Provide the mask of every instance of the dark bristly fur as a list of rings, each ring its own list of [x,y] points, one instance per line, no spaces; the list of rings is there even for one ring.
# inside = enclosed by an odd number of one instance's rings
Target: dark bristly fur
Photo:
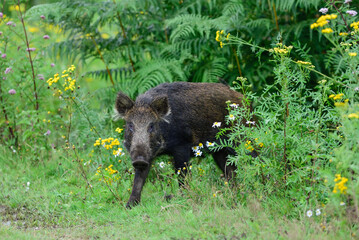
[[[132,193],[127,204],[128,207],[137,204],[140,200],[142,188],[149,171],[151,163],[156,156],[163,154],[167,154],[174,157],[174,164],[176,171],[181,168],[184,175],[187,172],[182,170],[187,164],[192,154],[191,148],[201,143],[205,144],[207,141],[214,142],[218,129],[212,127],[214,122],[225,122],[225,117],[228,113],[226,109],[226,101],[239,104],[241,103],[242,95],[223,84],[217,83],[199,83],[178,82],[174,83],[165,83],[149,90],[143,94],[137,97],[135,102],[122,93],[118,93],[116,104],[116,109],[120,116],[126,120],[125,135],[124,145],[130,154],[135,171],[135,178]],[[231,177],[235,167],[227,164],[228,149],[223,150],[212,153],[215,161],[224,173],[226,177]],[[179,179],[180,186],[184,180]]]

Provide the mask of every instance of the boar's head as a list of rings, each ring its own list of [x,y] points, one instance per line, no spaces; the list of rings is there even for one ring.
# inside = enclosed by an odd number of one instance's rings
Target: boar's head
[[[161,133],[160,124],[161,121],[167,121],[166,117],[170,114],[170,110],[167,97],[165,96],[159,96],[153,99],[143,97],[139,100],[135,102],[123,93],[119,92],[116,101],[116,110],[121,118],[125,119],[126,123],[124,137],[124,144],[131,157],[133,166],[137,169],[145,169],[149,167],[153,158],[160,152],[164,145],[164,141]]]

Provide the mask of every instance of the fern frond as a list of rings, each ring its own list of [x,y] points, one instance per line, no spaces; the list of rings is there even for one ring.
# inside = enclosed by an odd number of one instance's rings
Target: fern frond
[[[208,40],[211,30],[213,26],[213,20],[209,19],[209,17],[205,16],[198,15],[192,14],[184,14],[168,20],[167,19],[166,24],[168,27],[173,29],[171,36],[171,41],[174,42],[184,39],[185,39],[192,35],[193,36],[197,33],[201,34],[199,35],[201,36],[205,36]]]
[[[182,81],[186,81],[187,79],[186,73],[184,71],[181,67],[182,63],[180,60],[166,60],[154,59],[150,61],[143,62],[137,65],[138,71],[136,71],[131,81],[133,91],[134,90],[138,90],[138,92],[132,92],[131,95],[133,96],[139,93],[142,93],[151,88],[159,84],[166,82]]]

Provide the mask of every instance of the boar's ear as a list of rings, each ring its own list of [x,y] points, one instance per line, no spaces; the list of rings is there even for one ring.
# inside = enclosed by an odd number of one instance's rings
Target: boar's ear
[[[116,119],[117,118],[123,118],[126,112],[134,106],[134,104],[133,100],[128,97],[128,96],[121,92],[119,92],[117,96],[116,101],[115,109],[117,113]]]
[[[164,118],[170,114],[170,109],[167,96],[159,96],[154,99],[150,105],[152,109],[156,111],[156,112],[160,118]]]

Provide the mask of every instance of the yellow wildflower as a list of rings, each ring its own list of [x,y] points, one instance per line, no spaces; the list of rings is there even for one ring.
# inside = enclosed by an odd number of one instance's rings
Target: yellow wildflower
[[[359,115],[356,113],[352,113],[348,115],[348,118],[354,118],[358,119],[359,117]]]
[[[339,189],[341,194],[346,194],[346,190],[348,189],[345,185],[345,184],[348,180],[347,178],[343,177],[342,178],[340,174],[336,174],[335,177],[334,182],[336,182],[333,190],[333,193],[337,193],[337,192]]]
[[[298,59],[297,63],[305,65],[311,65],[312,63],[299,60]]]
[[[34,33],[38,32],[41,30],[37,27],[30,27],[28,28],[29,32]]]
[[[343,102],[336,102],[333,104],[337,107],[343,107],[347,106],[347,103]]]
[[[226,37],[227,42],[229,39],[230,33],[228,33]]]
[[[357,53],[355,52],[349,52],[348,55],[352,57],[358,56],[357,55]]]
[[[322,33],[328,33],[328,34],[333,32],[334,31],[330,28],[324,28],[326,29],[322,29]]]
[[[323,15],[318,18],[316,22],[316,23],[311,24],[310,27],[312,29],[319,27],[323,27],[324,25],[328,24],[329,20],[332,20],[337,18],[337,15],[335,14],[326,14],[328,15]]]
[[[350,24],[350,27],[353,27],[356,31],[359,27],[359,21],[357,22],[352,22],[354,23]]]
[[[338,94],[333,96],[333,95],[328,96],[330,97],[328,98],[333,98],[333,100],[340,100],[342,97],[343,96],[345,95],[342,93]]]
[[[119,133],[121,133],[123,130],[124,129],[118,128],[117,127],[115,131]]]

